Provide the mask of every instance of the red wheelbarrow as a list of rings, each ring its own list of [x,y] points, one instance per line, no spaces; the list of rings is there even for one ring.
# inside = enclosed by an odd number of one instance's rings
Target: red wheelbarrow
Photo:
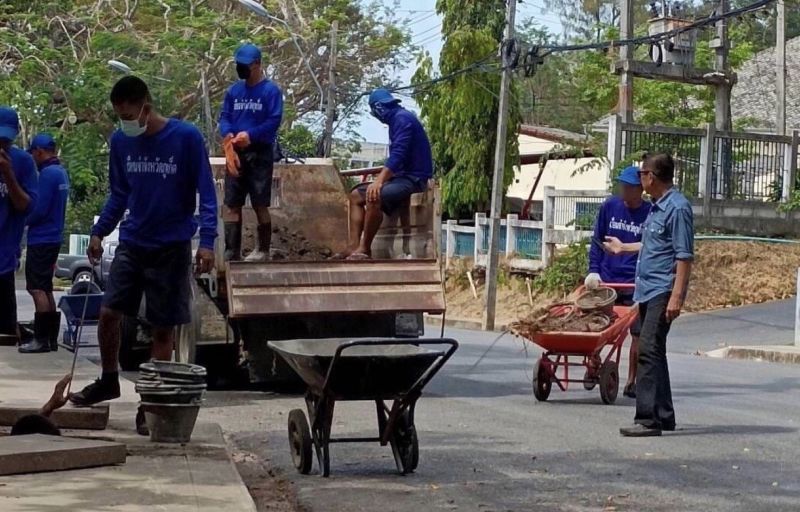
[[[638,307],[634,306],[614,305],[611,324],[601,332],[545,332],[537,333],[527,340],[543,348],[545,351],[534,365],[532,382],[533,393],[538,401],[547,401],[554,383],[563,391],[567,391],[569,383],[581,383],[586,390],[592,390],[599,384],[601,398],[604,404],[613,404],[617,398],[619,385],[619,365],[621,350],[630,328],[638,317]],[[583,378],[570,378],[570,367],[585,367]],[[569,306],[556,306],[550,313],[557,315],[569,312]],[[603,284],[605,286],[620,290],[631,290],[633,285]],[[582,286],[577,290],[578,294],[583,290]]]

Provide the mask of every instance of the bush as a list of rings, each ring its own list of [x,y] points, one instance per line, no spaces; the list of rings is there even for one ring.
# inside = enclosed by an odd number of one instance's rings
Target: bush
[[[555,260],[533,281],[533,287],[536,291],[551,294],[565,295],[573,291],[584,280],[588,267],[588,242],[585,240],[578,243],[573,243],[560,253],[556,255]]]

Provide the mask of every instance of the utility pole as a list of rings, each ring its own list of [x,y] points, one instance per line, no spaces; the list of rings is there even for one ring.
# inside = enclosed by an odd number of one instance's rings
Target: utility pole
[[[633,75],[624,69],[620,74],[620,79],[618,105],[618,113],[624,123],[633,123]],[[633,17],[632,0],[619,0],[620,16],[620,39],[625,40],[630,39],[633,35],[634,30],[633,25]],[[620,59],[623,61],[628,61],[633,59],[633,48],[629,45],[623,45],[620,49]]]
[[[503,71],[501,79],[496,143],[489,229],[489,242],[487,259],[486,276],[485,306],[482,326],[484,330],[493,330],[495,326],[495,319],[497,288],[497,278],[499,258],[498,249],[499,244],[504,190],[503,186],[504,180],[506,145],[509,110],[509,92],[512,73],[506,51],[506,44],[514,38],[516,0],[507,0],[507,13],[504,42],[501,46],[501,56],[503,67]]]
[[[327,158],[331,156],[332,151],[333,133],[333,129],[336,109],[335,90],[335,69],[337,56],[338,20],[334,20],[331,27],[330,53],[329,56],[329,80],[327,94],[325,129],[323,144],[323,156]]]
[[[730,131],[732,128],[731,121],[730,102],[732,83],[724,81],[715,87],[715,119],[716,129],[720,131]],[[716,38],[712,41],[710,46],[715,50],[715,63],[714,70],[720,73],[727,73],[729,69],[728,60],[729,49],[728,32],[728,22],[725,18],[716,22]],[[729,12],[730,0],[720,0],[717,11],[718,16]]]
[[[785,0],[777,0],[776,9],[776,47],[775,51],[776,65],[776,133],[780,135],[785,135],[786,127],[786,123],[785,119],[786,113],[786,34]]]

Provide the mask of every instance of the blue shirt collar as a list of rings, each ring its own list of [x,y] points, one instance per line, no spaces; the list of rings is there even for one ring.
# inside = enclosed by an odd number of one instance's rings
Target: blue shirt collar
[[[669,189],[666,192],[663,196],[653,203],[653,207],[662,210],[664,210],[667,204],[672,202],[672,197],[675,191],[675,187],[674,186]]]

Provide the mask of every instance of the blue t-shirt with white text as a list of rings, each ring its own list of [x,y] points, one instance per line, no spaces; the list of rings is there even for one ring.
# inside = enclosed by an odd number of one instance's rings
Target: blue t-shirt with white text
[[[226,93],[219,119],[219,129],[222,137],[244,131],[248,133],[251,143],[256,144],[272,145],[276,140],[283,113],[283,103],[282,92],[274,82],[266,79],[251,87],[243,80],[238,81],[230,87]]]
[[[624,243],[636,243],[642,241],[642,227],[650,212],[652,206],[650,202],[645,201],[636,209],[629,209],[620,197],[612,196],[602,204],[595,223],[594,237],[602,243],[607,236],[615,237]],[[635,278],[638,254],[634,253],[613,255],[604,252],[598,245],[593,243],[590,252],[589,273],[599,273],[602,282],[616,284],[631,284],[635,282]]]
[[[35,208],[38,194],[38,179],[33,158],[27,152],[13,145],[7,151],[16,180],[30,198],[29,206],[23,211],[16,210],[11,202],[8,185],[0,173],[0,275],[15,272],[18,262],[21,242],[27,215]]]
[[[42,163],[39,177],[38,200],[35,207],[27,218],[28,230],[27,239],[28,245],[47,244],[61,244],[63,240],[63,234],[67,204],[69,193],[69,179],[66,171],[57,158],[54,158]]]
[[[118,130],[112,136],[110,143],[109,170],[110,195],[91,233],[104,238],[113,231],[127,210],[128,214],[120,226],[119,240],[146,248],[159,248],[173,243],[191,240],[198,227],[195,212],[199,192],[200,248],[213,249],[217,231],[217,201],[209,159],[202,135],[193,124],[170,118],[164,127],[156,134],[130,137]]]

